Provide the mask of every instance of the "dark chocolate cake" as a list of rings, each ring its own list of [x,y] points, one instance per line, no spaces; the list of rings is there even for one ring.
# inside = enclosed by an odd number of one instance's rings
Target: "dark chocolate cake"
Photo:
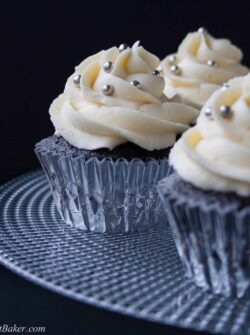
[[[179,202],[184,202],[188,203],[190,202],[198,204],[203,202],[207,205],[215,205],[224,208],[229,205],[231,210],[232,206],[235,210],[239,210],[245,207],[250,206],[250,197],[243,197],[231,192],[226,193],[210,190],[212,191],[207,191],[200,189],[196,187],[190,183],[185,181],[176,173],[175,173],[168,177],[167,181],[163,180],[160,184],[161,192],[173,199],[178,199]]]
[[[45,139],[44,139],[37,144],[36,148],[40,150],[48,150],[57,153],[71,154],[73,157],[81,155],[85,160],[95,157],[101,160],[104,158],[111,158],[115,161],[118,159],[123,158],[129,161],[136,158],[146,161],[150,158],[152,158],[156,160],[160,160],[164,158],[168,157],[169,152],[170,148],[159,150],[149,151],[138,146],[132,143],[125,143],[118,146],[112,150],[110,150],[107,148],[103,148],[95,150],[91,150],[79,149],[71,145],[62,137],[54,135]]]

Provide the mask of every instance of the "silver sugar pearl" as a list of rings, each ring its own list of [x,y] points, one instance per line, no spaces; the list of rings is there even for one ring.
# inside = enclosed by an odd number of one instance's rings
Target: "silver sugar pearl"
[[[231,110],[230,106],[226,105],[222,105],[221,107],[220,105],[220,112],[222,116],[222,117],[227,118],[231,117],[232,115],[232,108]]]
[[[228,89],[229,88],[229,84],[225,83],[223,83],[221,89],[224,90]]]
[[[168,57],[168,61],[170,64],[174,64],[177,60],[177,56],[175,55],[171,55]]]
[[[158,67],[158,70],[157,70],[161,76],[163,74],[163,70],[162,67]]]
[[[132,80],[131,82],[130,80],[130,84],[138,88],[139,90],[141,87],[141,86],[140,82],[136,80]]]
[[[103,70],[106,72],[110,72],[111,71],[113,67],[113,63],[110,61],[106,62],[105,62],[103,66]]]
[[[198,30],[199,33],[206,34],[207,33],[207,29],[203,27],[200,27]]]
[[[213,60],[208,60],[207,63],[208,66],[214,67],[216,64],[217,63]]]
[[[160,71],[158,70],[153,70],[152,73],[152,75],[157,76],[161,75],[160,74]]]
[[[114,87],[112,85],[106,84],[102,86],[102,91],[104,95],[112,95],[114,91]]]
[[[75,85],[79,87],[80,85],[81,75],[80,74],[76,74],[73,78],[73,81]]]
[[[177,65],[172,65],[170,68],[170,70],[173,74],[178,75],[181,73],[181,70],[179,66]]]
[[[212,107],[211,106],[207,106],[205,109],[204,114],[207,118],[212,119]]]
[[[119,48],[119,52],[123,52],[125,50],[129,47],[126,43],[123,43],[119,46],[118,50]]]

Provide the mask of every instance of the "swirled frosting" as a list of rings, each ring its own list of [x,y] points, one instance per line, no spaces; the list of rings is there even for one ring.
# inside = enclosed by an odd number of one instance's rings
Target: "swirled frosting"
[[[107,148],[111,150],[122,143],[131,142],[148,150],[157,150],[169,147],[176,141],[176,135],[188,129],[189,124],[198,116],[198,110],[179,102],[175,99],[169,100],[163,95],[164,79],[156,73],[152,73],[159,65],[159,58],[146,51],[137,41],[132,48],[127,48],[121,51],[115,47],[98,53],[86,59],[76,68],[75,72],[67,81],[64,92],[52,104],[50,110],[51,119],[56,130],[56,135],[61,135],[71,144],[79,148],[90,150],[101,148]],[[111,92],[104,94],[103,89],[107,85],[112,88]],[[80,79],[76,86],[74,79],[77,74]],[[140,86],[131,85],[131,80],[134,84],[139,81]],[[104,65],[110,61],[107,71]]]
[[[172,150],[170,156],[170,162],[174,167],[178,174],[185,180],[204,190],[214,190],[226,192],[233,192],[243,196],[250,196],[250,74],[244,77],[240,77],[233,79],[228,82],[228,87],[224,87],[216,91],[207,102],[203,108],[197,121],[197,125],[187,131],[175,145]]]
[[[165,79],[165,87],[164,92],[168,98],[172,98],[175,94],[179,93],[185,102],[200,109],[215,90],[219,88],[221,84],[235,77],[245,75],[249,72],[249,69],[240,64],[242,57],[242,52],[227,39],[214,39],[204,28],[200,28],[197,32],[189,33],[181,43],[176,54],[167,56],[161,63]],[[178,71],[175,71],[174,65],[178,65]]]

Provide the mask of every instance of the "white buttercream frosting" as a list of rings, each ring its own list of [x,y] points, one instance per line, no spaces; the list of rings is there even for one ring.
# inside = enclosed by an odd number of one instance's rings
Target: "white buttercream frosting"
[[[204,190],[214,190],[228,192],[233,192],[243,196],[250,196],[250,74],[244,77],[240,77],[233,79],[228,82],[228,88],[223,88],[216,91],[210,98],[203,108],[197,121],[197,125],[187,131],[175,145],[172,150],[170,156],[170,162],[174,167],[178,174],[185,180]],[[221,110],[221,106],[228,106],[230,111],[226,116]],[[206,113],[211,110],[211,115]]]
[[[162,149],[173,145],[176,139],[176,135],[188,129],[190,123],[197,118],[198,113],[196,109],[178,102],[178,98],[170,100],[163,95],[164,81],[163,77],[151,74],[159,65],[159,58],[146,51],[137,41],[132,48],[128,48],[121,52],[115,47],[100,52],[86,59],[76,68],[75,72],[67,81],[64,92],[52,104],[50,110],[51,119],[56,130],[56,134],[62,136],[71,144],[79,148],[91,150],[102,148],[112,149],[122,143],[131,142],[148,150]],[[105,95],[102,91],[103,85],[111,85],[114,89],[112,95]],[[104,70],[103,65],[107,62],[113,62],[110,72]],[[76,85],[73,80],[76,75],[81,75],[80,85]],[[133,80],[140,82],[141,88],[130,85]]]
[[[176,94],[180,94],[184,101],[200,109],[215,90],[219,88],[221,84],[235,77],[245,75],[249,72],[248,68],[240,64],[242,57],[242,53],[240,49],[235,46],[227,39],[216,39],[207,32],[198,30],[197,32],[189,33],[181,43],[176,54],[173,54],[176,58],[176,63],[180,69],[179,75],[171,72],[171,67],[173,63],[171,59],[173,55],[167,56],[161,63],[165,79],[165,87],[164,92],[169,99]]]

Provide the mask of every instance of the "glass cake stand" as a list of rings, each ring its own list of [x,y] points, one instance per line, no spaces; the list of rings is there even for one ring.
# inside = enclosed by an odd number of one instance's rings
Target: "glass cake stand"
[[[86,233],[66,225],[60,218],[51,197],[47,180],[41,169],[36,171],[23,175],[7,183],[0,187],[0,263],[16,273],[44,287],[74,299],[102,308],[150,321],[182,328],[205,331],[215,334],[250,334],[250,301],[225,298],[209,294],[198,288],[189,280],[185,278],[182,266],[176,251],[169,228],[158,231],[143,233],[110,235]]]

